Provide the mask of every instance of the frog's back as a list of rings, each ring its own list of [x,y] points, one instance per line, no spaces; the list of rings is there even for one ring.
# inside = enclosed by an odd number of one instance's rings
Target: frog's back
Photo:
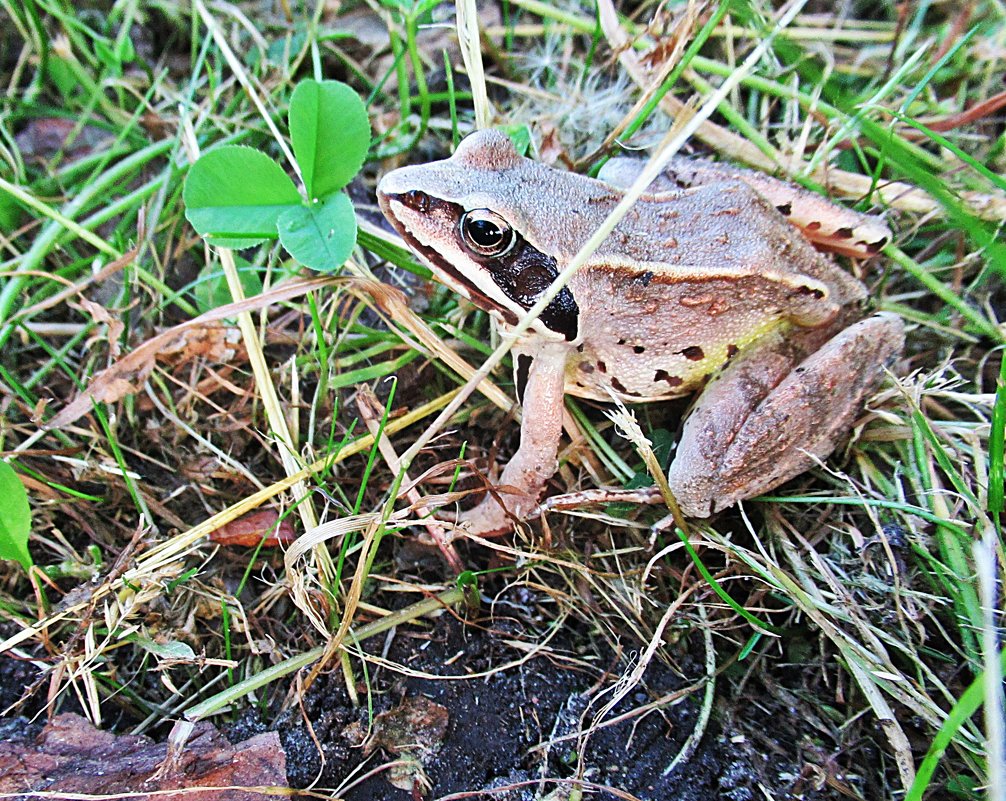
[[[795,277],[804,276],[827,285],[836,302],[842,305],[861,298],[864,294],[861,284],[836,265],[831,257],[819,252],[767,201],[743,182],[727,180],[721,183],[643,196],[597,253],[603,258],[629,254],[640,263],[663,263],[674,269],[695,271],[698,281],[706,274],[740,270]]]
[[[676,281],[688,278],[700,282],[719,273],[755,272],[799,282],[802,277],[825,287],[829,297],[836,305],[847,305],[866,297],[862,285],[801,235],[776,208],[744,182],[727,178],[719,183],[643,195],[596,252],[593,263],[664,265]],[[554,180],[555,171],[524,159],[520,166],[521,177],[508,199],[510,207],[506,212],[533,247],[554,254],[561,264],[573,257],[596,228],[624,197],[624,189],[582,176],[568,173],[560,183]]]
[[[720,187],[703,187],[644,197],[569,285],[580,311],[582,340],[566,374],[569,393],[606,400],[610,389],[627,401],[647,401],[683,395],[697,390],[732,357],[768,333],[781,331],[790,326],[820,326],[832,321],[841,308],[864,297],[863,286],[797,235],[766,202],[742,183],[726,183]]]

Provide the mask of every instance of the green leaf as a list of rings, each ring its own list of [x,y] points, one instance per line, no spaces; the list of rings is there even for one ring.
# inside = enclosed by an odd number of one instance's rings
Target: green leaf
[[[233,297],[221,267],[210,264],[201,271],[194,293],[197,306],[200,312],[204,313],[232,302]],[[258,268],[238,256],[236,262],[239,280],[246,297],[253,297],[262,293],[263,285]]]
[[[337,272],[349,256],[356,241],[356,221],[352,203],[345,193],[339,192],[321,203],[316,202],[309,207],[301,206],[288,209],[279,219],[279,237],[282,244],[291,255],[302,264],[321,272]]]
[[[14,197],[4,190],[0,190],[0,232],[9,233],[13,232],[19,225],[21,220],[24,215],[22,207]]]
[[[302,203],[302,199],[291,180],[273,160],[259,151],[243,146],[223,146],[206,153],[191,167],[183,192],[187,218],[195,230],[214,244],[234,248],[246,247],[277,237],[277,220],[285,211]]]
[[[196,655],[190,645],[180,641],[158,642],[148,637],[137,635],[129,639],[146,651],[162,659],[186,662],[196,660]]]
[[[502,130],[507,134],[518,153],[525,156],[529,153],[533,140],[530,129],[526,124],[502,126]]]
[[[134,62],[136,58],[136,53],[133,39],[129,36],[124,36],[121,40],[117,40],[115,50],[116,56],[121,64],[126,64]]]
[[[478,589],[478,576],[474,571],[466,570],[460,573],[456,579],[456,586],[461,589]]]
[[[307,27],[299,24],[291,33],[288,29],[284,35],[273,40],[269,45],[266,52],[266,58],[270,64],[282,68],[289,64],[291,56],[299,52],[303,47],[307,39]]]
[[[31,526],[31,513],[25,488],[17,474],[7,462],[0,460],[0,559],[18,561],[27,571],[34,564],[27,547]]]
[[[111,46],[108,43],[101,40],[94,40],[94,51],[96,56],[105,68],[117,74],[121,74],[121,62]]]
[[[323,81],[306,80],[298,84],[291,97],[289,107],[289,126],[293,149],[310,199],[323,199],[346,186],[359,170],[368,151],[370,140],[370,124],[365,106],[357,94],[347,85],[337,81]]]
[[[58,90],[64,101],[69,101],[79,85],[73,70],[66,60],[51,53],[46,61],[46,69],[49,79]]]

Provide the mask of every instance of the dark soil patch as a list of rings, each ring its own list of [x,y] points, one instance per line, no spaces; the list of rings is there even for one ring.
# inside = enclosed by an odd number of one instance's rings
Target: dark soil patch
[[[581,623],[567,618],[563,628],[529,655],[530,622],[499,614],[507,610],[498,603],[495,616],[473,613],[466,621],[444,613],[425,630],[415,626],[401,628],[388,642],[379,638],[365,642],[367,651],[411,672],[412,676],[369,661],[367,677],[354,659],[360,704],[352,704],[341,671],[336,668],[318,678],[306,693],[295,686],[287,697],[299,699],[272,721],[249,709],[225,731],[233,743],[273,728],[280,732],[292,787],[335,788],[346,801],[408,801],[457,797],[519,801],[546,797],[555,789],[562,798],[579,778],[589,798],[699,801],[764,799],[814,799],[834,798],[838,786],[863,798],[883,796],[883,788],[870,786],[872,778],[884,774],[884,754],[867,731],[830,726],[815,700],[823,689],[814,671],[766,662],[762,671],[734,666],[718,676],[712,716],[700,741],[694,742],[703,690],[665,700],[703,677],[700,632],[665,649],[675,665],[654,659],[637,685],[606,715],[599,715],[639,648],[625,638],[617,655]],[[0,738],[30,737],[41,727],[46,683],[39,684],[33,663],[0,656],[0,700],[9,710],[34,683],[35,694],[11,710],[0,728]],[[403,710],[433,719],[437,725],[411,731],[398,720]],[[122,714],[104,725],[120,733],[131,728]],[[670,773],[664,772],[684,747],[690,755]],[[535,606],[522,588],[521,607]],[[32,726],[24,716],[37,716]]]
[[[522,653],[508,644],[508,632],[484,619],[474,626],[444,614],[426,636],[398,633],[385,657],[414,671],[444,677],[404,676],[373,667],[370,681],[375,717],[425,698],[446,712],[446,725],[424,753],[411,752],[421,765],[413,771],[414,789],[400,789],[390,785],[387,770],[355,783],[351,780],[403,755],[378,746],[366,758],[358,738],[367,731],[368,713],[351,705],[341,673],[336,670],[315,682],[298,709],[285,713],[278,725],[287,755],[291,785],[338,788],[345,801],[409,801],[471,792],[469,797],[512,801],[539,798],[559,786],[563,798],[580,772],[591,798],[617,798],[745,801],[763,796],[758,786],[769,788],[776,799],[793,798],[790,790],[802,771],[793,721],[779,719],[779,731],[764,734],[777,742],[768,752],[756,750],[743,728],[764,728],[763,710],[752,705],[748,715],[733,707],[728,727],[715,716],[691,756],[667,776],[664,772],[696,728],[701,694],[596,729],[586,739],[577,735],[589,727],[612,693],[612,685],[628,668],[611,654],[607,666],[577,659],[577,633],[569,627],[552,638],[541,655],[487,676],[475,675],[521,659]],[[702,675],[702,663],[684,652],[677,670],[661,662],[652,662],[640,683],[602,719],[609,721],[696,682]],[[266,728],[250,714],[230,730],[231,739],[241,739]],[[803,798],[830,798],[804,789]],[[382,740],[379,722],[372,731]],[[303,721],[310,719],[313,738]],[[316,740],[325,755],[321,761]]]

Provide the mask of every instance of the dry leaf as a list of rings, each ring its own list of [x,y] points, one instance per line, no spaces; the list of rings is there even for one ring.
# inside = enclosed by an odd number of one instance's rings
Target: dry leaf
[[[24,129],[15,137],[21,156],[27,159],[47,160],[61,151],[65,151],[70,160],[75,160],[89,154],[99,145],[107,143],[112,137],[109,132],[95,126],[86,125],[78,130],[78,120],[74,118],[39,117],[29,120]],[[76,132],[76,135],[72,141],[68,138]]]
[[[83,296],[76,302],[67,302],[71,308],[78,308],[86,314],[99,326],[103,325],[107,326],[107,331],[100,336],[100,341],[107,341],[109,345],[109,351],[112,358],[118,358],[121,349],[120,347],[121,337],[125,327],[120,318],[112,315],[110,311],[103,306]]]
[[[285,282],[258,296],[220,307],[154,336],[95,376],[86,389],[70,402],[45,425],[46,430],[58,429],[71,424],[90,411],[94,402],[114,403],[126,395],[137,391],[152,371],[157,357],[187,353],[191,356],[199,355],[205,358],[223,357],[230,352],[226,337],[220,333],[229,327],[219,324],[222,320],[233,317],[240,312],[258,309],[333,284],[334,278],[318,278],[308,280]]]
[[[96,729],[82,717],[63,713],[51,720],[35,740],[9,740],[0,742],[0,793],[24,796],[32,792],[104,794],[129,794],[132,801],[261,801],[269,796],[267,788],[287,788],[285,755],[276,732],[258,735],[233,746],[209,723],[198,724],[180,752],[172,754],[168,762],[168,746],[139,735],[116,735]],[[193,793],[195,787],[211,788]]]
[[[278,523],[279,513],[271,509],[261,509],[247,514],[228,523],[211,532],[208,536],[211,541],[224,545],[250,547],[256,547],[261,543],[263,547],[270,548],[290,544],[296,537],[293,525],[288,516]]]
[[[422,695],[404,698],[398,706],[379,715],[374,719],[372,737],[364,746],[364,752],[369,753],[380,747],[400,757],[399,763],[388,773],[388,780],[395,787],[421,794],[429,786],[423,764],[440,749],[448,726],[449,714],[447,709]]]

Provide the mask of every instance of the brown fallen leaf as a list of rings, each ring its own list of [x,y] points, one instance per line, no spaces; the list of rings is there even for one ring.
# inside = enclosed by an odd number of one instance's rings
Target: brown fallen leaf
[[[85,297],[81,297],[78,301],[68,301],[68,305],[72,308],[80,310],[87,315],[99,326],[107,326],[107,330],[101,332],[93,338],[108,342],[111,358],[117,358],[120,354],[120,342],[125,326],[121,319],[105,307]]]
[[[230,522],[211,532],[208,537],[212,542],[232,546],[255,547],[262,543],[262,547],[271,548],[291,543],[296,537],[293,525],[288,516],[278,523],[279,513],[272,509],[261,509],[247,514]]]
[[[541,162],[550,166],[555,166],[561,163],[568,166],[569,161],[561,143],[557,126],[548,120],[539,124],[540,134],[540,141],[538,149],[538,156]]]
[[[23,130],[17,134],[16,139],[20,152],[25,159],[47,160],[62,150],[66,150],[66,156],[71,160],[76,160],[90,153],[99,146],[106,144],[113,138],[109,132],[95,126],[86,125],[79,128],[79,121],[74,118],[39,117],[30,120]]]
[[[258,735],[233,746],[209,723],[197,724],[182,749],[169,755],[168,745],[140,735],[116,735],[96,729],[85,718],[72,714],[60,714],[47,724],[37,739],[0,741],[0,793],[23,797],[35,792],[47,793],[130,794],[130,801],[257,801],[273,795],[287,795],[285,755],[276,731]],[[193,793],[195,786],[208,788]]]
[[[240,312],[254,310],[304,294],[312,290],[331,285],[335,279],[329,278],[311,279],[285,282],[262,294],[238,303],[227,304],[153,336],[104,370],[96,374],[87,387],[54,416],[45,426],[46,430],[58,429],[71,424],[90,411],[95,402],[113,403],[125,396],[136,392],[152,371],[158,358],[171,354],[187,353],[207,358],[224,355],[217,348],[223,347],[221,332],[228,330],[229,326],[220,325],[220,321],[233,317]]]
[[[180,366],[196,358],[204,359],[212,363],[224,363],[232,361],[236,357],[241,341],[240,329],[232,325],[220,325],[215,323],[201,327],[190,329],[165,344],[162,350],[156,355],[158,360],[162,360],[175,367]]]
[[[380,747],[400,758],[387,775],[388,781],[395,787],[412,792],[414,797],[422,797],[430,787],[423,765],[440,750],[449,724],[449,714],[447,709],[422,695],[404,698],[398,706],[374,717],[370,738],[361,744],[366,755]],[[362,725],[357,722],[347,727],[342,734],[348,739],[359,744],[364,734]]]

